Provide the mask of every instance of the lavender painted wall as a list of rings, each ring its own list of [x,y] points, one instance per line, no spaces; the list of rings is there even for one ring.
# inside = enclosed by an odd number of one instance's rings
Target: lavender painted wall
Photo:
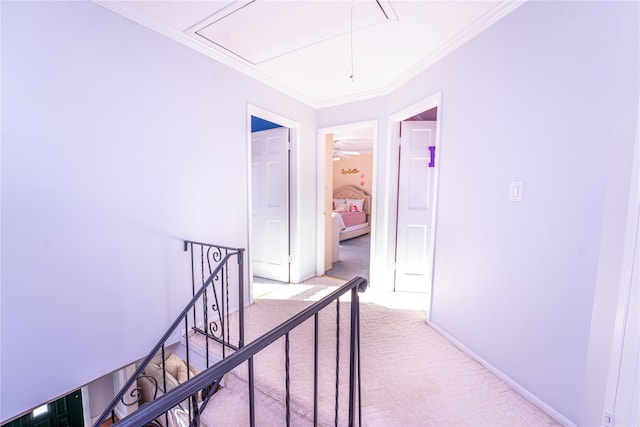
[[[180,240],[193,239],[240,247],[247,247],[248,127],[247,104],[258,105],[300,122],[300,140],[315,140],[315,112],[310,108],[177,43],[90,2],[1,2],[2,60],[2,156],[1,361],[0,420],[4,420],[83,385],[146,354],[182,308],[190,291],[188,265]],[[302,144],[296,149],[292,168],[309,171],[296,182],[294,191],[306,194],[314,192],[315,147]],[[295,226],[303,235],[315,234],[314,204],[296,204]],[[314,247],[298,258],[298,274],[309,274],[316,268]]]
[[[617,297],[615,256],[624,242],[622,229],[630,183],[631,155],[638,114],[638,2],[529,2],[372,107],[365,102],[321,110],[318,116],[319,127],[363,119],[367,112],[384,124],[388,116],[441,91],[443,101],[437,115],[441,128],[439,199],[436,232],[435,281],[433,292],[432,322],[516,384],[519,389],[565,424],[595,425],[599,423],[603,400],[598,398],[599,378],[585,382],[589,368],[606,377],[609,363],[591,349],[610,349],[610,333],[616,307],[607,306],[598,317],[601,328],[591,329],[597,285],[609,298]],[[381,177],[377,203],[392,205],[395,172],[393,161],[381,159],[376,175]],[[387,227],[387,248],[378,248],[378,267],[393,256],[393,227]],[[510,181],[524,181],[524,202],[508,202]],[[393,154],[388,140],[381,140],[378,152],[387,157]]]

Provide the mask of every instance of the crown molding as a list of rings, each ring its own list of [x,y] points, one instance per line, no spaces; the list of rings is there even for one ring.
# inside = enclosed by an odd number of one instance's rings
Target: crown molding
[[[469,41],[524,4],[528,0],[505,0],[488,14],[485,15],[468,27],[463,31],[459,33],[431,54],[425,58],[398,78],[390,85],[386,89],[390,92],[398,88],[454,51]]]
[[[311,107],[317,108],[317,102],[309,97],[257,70],[234,55],[221,49],[216,49],[209,45],[204,43],[182,31],[176,29],[156,19],[150,17],[141,11],[128,1],[96,0],[91,1],[117,14],[188,47],[264,84],[293,98]]]
[[[527,2],[527,0],[505,0],[490,12],[459,33],[430,55],[425,58],[413,67],[395,79],[388,85],[375,90],[365,91],[347,96],[320,101],[316,100],[314,104],[315,108],[325,108],[374,98],[388,95],[405,84],[448,55],[466,43]]]
[[[482,17],[403,74],[396,78],[386,86],[341,97],[321,100],[312,98],[263,73],[224,49],[218,49],[197,39],[190,34],[188,29],[181,31],[147,15],[134,6],[133,2],[125,1],[93,0],[93,2],[115,13],[182,44],[266,85],[315,109],[325,108],[374,98],[388,95],[478,35],[504,17],[528,1],[526,0],[505,0],[497,6],[489,13]]]

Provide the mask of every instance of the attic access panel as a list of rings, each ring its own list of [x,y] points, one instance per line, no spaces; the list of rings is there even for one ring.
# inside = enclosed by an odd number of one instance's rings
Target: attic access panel
[[[186,32],[191,35],[221,48],[254,65],[333,39],[350,34],[352,26],[351,20],[353,16],[353,32],[389,21],[376,1],[364,2],[327,1],[317,2],[271,1],[233,1],[229,6],[215,13]],[[353,15],[351,8],[353,4]]]

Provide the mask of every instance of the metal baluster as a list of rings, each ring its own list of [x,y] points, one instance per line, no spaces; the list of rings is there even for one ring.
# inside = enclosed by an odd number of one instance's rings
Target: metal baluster
[[[290,425],[290,346],[289,333],[285,333],[285,389],[286,397],[285,395],[286,415],[286,423],[287,427],[291,426]]]
[[[362,426],[362,419],[361,386],[361,370],[360,347],[360,315],[359,296],[358,301],[357,316],[358,320],[356,325],[357,341],[357,372],[358,378],[357,376],[358,386],[357,384],[358,390],[358,406],[359,422],[359,426]]]
[[[339,396],[339,375],[340,335],[340,301],[337,297],[336,304],[336,370],[335,393],[335,427],[338,427]]]
[[[203,307],[203,327],[206,333],[209,325],[208,318],[208,286],[202,295]],[[209,339],[208,332],[205,336],[205,344],[206,364],[206,368],[209,368],[210,362],[209,357]],[[201,252],[202,256],[201,257],[202,284],[204,284],[206,280],[205,276],[204,251],[204,247],[202,247]],[[208,261],[210,247],[207,251],[207,264],[209,264],[209,259]],[[211,286],[214,287],[213,279],[211,282]]]
[[[239,296],[239,337],[238,348],[241,349],[244,345],[245,334],[244,323],[244,282],[243,278],[244,269],[243,267],[244,263],[244,250],[239,250],[237,254],[238,270],[238,280],[239,284],[238,288]],[[249,404],[250,426],[255,427],[255,398],[254,389],[255,391],[253,356],[247,360],[248,370]]]
[[[165,345],[163,344],[161,348],[162,371],[163,375],[163,393],[167,393],[166,376],[166,360],[165,349]],[[165,425],[168,425],[168,412],[165,412],[164,417],[165,415]]]
[[[190,353],[189,338],[188,317],[189,316],[185,315],[185,343],[186,353],[187,375],[187,380],[189,380],[191,372],[190,367]],[[189,399],[189,409],[190,419],[193,409],[197,407],[197,405],[192,405]]]
[[[319,383],[318,379],[319,363],[319,317],[317,312],[314,316],[314,427],[318,427],[318,393]]]
[[[356,358],[358,350],[356,347],[356,339],[357,337],[356,332],[358,321],[358,314],[359,302],[357,288],[351,290],[351,305],[350,328],[350,344],[349,363],[350,367],[349,374],[349,414],[348,423],[350,427],[354,425],[355,421],[355,413],[354,409],[355,401],[355,388],[356,366]]]
[[[194,408],[193,411],[190,409],[189,413],[191,421],[189,426],[195,427],[199,427],[200,425],[200,413],[199,408],[197,404],[197,393],[196,395],[192,395],[189,400],[189,406],[190,408]]]
[[[253,357],[248,359],[249,394],[250,416],[250,426],[255,427],[255,405],[254,388],[255,390],[254,374]]]
[[[192,296],[194,296],[196,291],[195,288],[195,275],[194,258],[194,254],[193,243],[191,243],[185,242],[185,246],[184,249],[186,252],[189,247],[190,257],[191,272],[192,286]],[[193,324],[196,325],[196,310],[194,305],[193,310]]]
[[[229,306],[230,308],[229,301],[229,267],[227,263],[224,270],[225,278],[224,285],[226,289],[226,320],[227,332],[226,343],[230,343],[230,311]],[[224,336],[224,327],[223,329],[223,338]],[[223,344],[223,348],[227,346]],[[223,289],[223,295],[225,292]],[[239,302],[242,304],[242,301]]]
[[[243,269],[244,261],[243,257],[244,251],[240,249],[237,254],[238,270],[238,280],[239,284],[238,288],[239,300],[239,342],[238,347],[241,348],[244,346],[244,290]]]
[[[225,298],[224,294],[225,288],[225,279],[229,279],[225,274],[227,268],[226,264],[222,269],[221,273],[220,292],[220,300],[221,300],[219,313],[221,338],[222,338],[222,357],[225,358],[226,356],[226,345],[225,336],[226,316],[227,314],[225,310],[229,311],[228,310],[228,301],[225,308]],[[218,302],[216,293],[216,303]]]

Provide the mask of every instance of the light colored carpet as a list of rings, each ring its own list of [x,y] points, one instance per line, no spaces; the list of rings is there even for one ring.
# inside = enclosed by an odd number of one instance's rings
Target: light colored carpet
[[[484,367],[454,346],[426,324],[419,295],[378,293],[371,289],[361,295],[361,350],[362,406],[363,426],[535,426],[558,425],[555,421],[521,396]],[[313,279],[298,285],[256,285],[255,295],[261,295],[246,311],[246,334],[249,342],[332,291],[345,280],[325,277]],[[286,426],[283,407],[285,383],[284,340],[278,340],[255,359],[257,398],[257,426]],[[291,358],[291,384],[292,426],[313,425],[313,322],[307,322],[290,334]],[[332,304],[320,316],[320,380],[319,407],[320,425],[334,425],[336,347],[335,326],[336,305]],[[241,366],[227,377],[225,390],[216,395],[203,414],[203,425],[247,426],[246,366]],[[340,304],[341,330],[339,425],[346,425],[348,370],[348,341],[349,305],[346,297]]]

